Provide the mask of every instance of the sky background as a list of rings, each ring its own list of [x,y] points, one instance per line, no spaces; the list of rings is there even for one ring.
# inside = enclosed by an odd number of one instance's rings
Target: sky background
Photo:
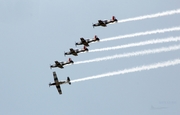
[[[95,23],[100,19],[109,19],[114,15],[119,20],[176,9],[180,8],[180,0],[153,0],[149,1],[139,0],[134,1],[126,0],[99,0],[101,1],[93,0],[89,1],[79,0],[73,1],[51,0],[0,0],[0,90],[0,115],[41,115],[57,114],[66,115],[85,115],[99,114],[107,115],[111,114],[118,115],[180,115],[180,106],[179,73],[180,65],[173,66],[145,71],[113,76],[109,77],[74,83],[70,86],[66,84],[61,86],[63,94],[59,95],[56,88],[48,86],[49,82],[54,82],[52,72],[56,71],[59,80],[65,80],[68,75],[72,80],[124,69],[144,65],[180,58],[180,50],[170,52],[110,60],[85,64],[67,66],[63,69],[55,68],[51,70],[48,65],[53,64],[55,60],[64,61],[71,57],[74,62],[117,54],[133,52],[147,49],[151,49],[180,44],[177,42],[159,44],[108,51],[93,53],[83,53],[78,56],[69,56],[64,57],[63,52],[75,47],[74,43],[78,41],[80,37],[89,38],[93,38],[96,34],[100,39],[139,32],[180,26],[180,14],[162,17],[109,25],[105,28],[101,27],[93,28],[91,23]],[[92,49],[108,47],[159,38],[164,38],[173,36],[175,37],[180,35],[178,31],[161,34],[155,34],[105,42],[101,42],[90,44],[89,50]],[[81,48],[81,45],[76,48]]]

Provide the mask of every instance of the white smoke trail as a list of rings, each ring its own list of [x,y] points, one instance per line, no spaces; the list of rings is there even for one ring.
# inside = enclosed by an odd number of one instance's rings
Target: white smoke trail
[[[153,34],[162,33],[176,31],[180,31],[180,27],[173,27],[171,28],[159,29],[155,30],[142,32],[130,34],[120,36],[107,38],[100,40],[101,42],[114,40],[127,38],[140,36]]]
[[[122,23],[131,21],[135,21],[140,20],[152,18],[165,16],[170,15],[176,14],[180,13],[180,9],[175,10],[167,11],[163,12],[154,14],[141,16],[127,19],[119,20],[118,23]]]
[[[158,53],[172,51],[180,49],[180,45],[176,45],[174,46],[165,47],[154,49],[152,49],[140,51],[128,53],[123,54],[119,54],[111,56],[104,57],[92,59],[90,60],[80,61],[73,63],[76,64],[80,64],[94,62],[102,61],[106,60],[110,60],[118,58],[129,57],[143,55]]]
[[[180,64],[180,59],[174,59],[176,60],[164,61],[166,62],[157,63],[149,65],[139,66],[141,67],[135,67],[130,69],[126,69],[118,71],[111,72],[107,73],[94,76],[87,77],[79,79],[73,80],[71,81],[72,83],[77,82],[89,80],[94,79],[106,77],[110,77],[111,76],[123,74],[135,72],[154,69],[165,67],[176,65]]]
[[[174,42],[180,41],[180,37],[171,37],[167,38],[161,39],[156,39],[140,42],[136,43],[132,43],[118,46],[109,47],[97,49],[91,50],[88,52],[96,52],[105,51],[114,50],[126,48],[140,46],[148,45],[153,44],[161,43]]]

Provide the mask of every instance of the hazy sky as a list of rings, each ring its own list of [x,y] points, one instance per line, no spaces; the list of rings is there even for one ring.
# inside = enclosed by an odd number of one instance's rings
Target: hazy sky
[[[113,55],[171,46],[175,45],[179,45],[179,41],[159,44],[141,46],[115,50],[90,53],[83,53],[78,56],[69,56],[64,57],[63,53],[71,48],[82,48],[82,46],[75,47],[75,42],[80,41],[79,37],[89,38],[93,38],[96,34],[101,40],[106,38],[159,29],[176,27],[180,27],[180,14],[129,22],[113,24],[109,25],[105,28],[101,27],[93,28],[91,23],[95,23],[100,19],[109,19],[114,15],[119,20],[141,16],[166,11],[180,9],[180,2],[177,0],[157,0],[145,1],[141,0],[131,1],[126,0],[122,1],[116,0],[86,1],[80,0],[74,1],[48,0],[0,0],[0,71],[0,99],[1,115],[10,115],[14,114],[21,115],[47,115],[52,114],[71,115],[75,114],[79,115],[84,114],[88,115],[97,114],[109,115],[110,114],[121,115],[119,114],[128,115],[180,115],[180,110],[179,71],[180,65],[172,66],[150,70],[125,74],[73,83],[71,86],[67,84],[61,86],[63,94],[59,95],[55,86],[49,88],[48,83],[54,82],[52,72],[56,71],[59,80],[65,80],[68,76],[73,80],[101,74],[135,67],[145,65],[172,60],[180,58],[180,50],[139,56],[134,56],[130,57],[90,63],[66,66],[64,69],[55,68],[51,70],[48,65],[53,64],[55,60],[60,61],[65,61],[70,57],[75,62]],[[90,44],[89,50],[133,43],[160,38],[177,37],[180,35],[179,31],[174,31],[157,34],[148,35]]]

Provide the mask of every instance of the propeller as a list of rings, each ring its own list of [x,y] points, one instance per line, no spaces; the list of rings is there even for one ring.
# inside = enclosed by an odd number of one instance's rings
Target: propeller
[[[93,28],[94,28],[94,24],[92,23]]]
[[[76,41],[75,43],[76,48],[77,46]]]

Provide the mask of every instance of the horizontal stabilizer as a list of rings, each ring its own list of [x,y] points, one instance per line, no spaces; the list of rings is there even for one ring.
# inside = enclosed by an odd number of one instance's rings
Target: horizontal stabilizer
[[[69,84],[70,86],[71,84],[70,79],[71,78],[67,77],[67,81]]]

